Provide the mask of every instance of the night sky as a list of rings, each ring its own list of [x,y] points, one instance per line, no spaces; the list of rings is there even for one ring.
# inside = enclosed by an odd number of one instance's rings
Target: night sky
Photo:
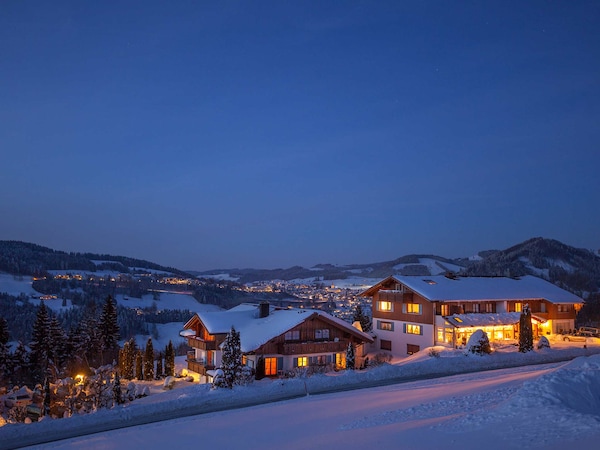
[[[600,249],[600,1],[416,1],[412,2],[154,1],[54,1],[2,0],[0,4],[0,239],[22,240],[62,250],[126,255],[188,270],[242,267],[271,268],[322,263],[349,264],[388,260],[410,253],[431,253],[449,257],[469,256],[486,249],[502,249],[538,235],[579,247]]]

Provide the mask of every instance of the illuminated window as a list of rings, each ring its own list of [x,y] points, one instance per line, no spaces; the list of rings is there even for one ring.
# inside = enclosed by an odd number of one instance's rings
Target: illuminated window
[[[315,339],[329,339],[329,334],[330,330],[328,329],[318,329],[316,330],[315,331]]]
[[[437,330],[437,341],[440,342],[444,342],[444,328],[438,327]]]
[[[518,302],[514,304],[515,310],[515,312],[521,312],[522,310],[522,303]]]
[[[336,352],[335,357],[336,366],[340,368],[345,368],[346,366],[346,354],[344,353],[337,353]]]
[[[388,331],[392,331],[394,330],[394,326],[393,322],[379,321],[377,321],[377,328],[380,330]]]
[[[392,342],[389,340],[381,340],[380,343],[380,349],[382,350],[386,350],[391,351],[392,349]]]
[[[379,301],[378,304],[378,311],[389,312],[393,311],[393,307],[392,302],[388,301]]]
[[[422,333],[422,326],[413,324],[406,324],[406,333],[409,334],[421,335]]]
[[[264,359],[265,363],[265,375],[268,376],[272,376],[277,375],[277,358],[275,357],[268,357]]]
[[[286,332],[284,337],[286,341],[295,341],[300,340],[300,334],[299,330],[294,330],[296,331],[290,331]]]
[[[422,305],[415,303],[406,303],[404,304],[403,305],[403,313],[412,314],[422,314]]]
[[[296,363],[296,367],[307,367],[308,365],[308,357],[304,356],[302,357],[298,357]]]
[[[429,279],[424,279],[423,281],[428,284],[431,285],[435,285],[438,283],[433,280]]]
[[[441,314],[443,316],[448,316],[449,314],[449,305],[447,304],[442,304],[440,308]]]

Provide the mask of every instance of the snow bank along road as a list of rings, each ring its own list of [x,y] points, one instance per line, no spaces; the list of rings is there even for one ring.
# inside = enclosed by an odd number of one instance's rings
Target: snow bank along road
[[[46,444],[43,448],[62,449],[99,448],[107,449],[158,448],[175,445],[179,448],[194,448],[198,445],[207,448],[280,448],[295,449],[318,448],[395,448],[429,449],[448,448],[475,449],[516,448],[523,436],[512,429],[523,421],[522,417],[512,418],[507,412],[493,413],[499,406],[521,389],[526,381],[536,380],[554,371],[563,364],[554,363],[532,367],[523,367],[452,376],[431,380],[425,380],[348,392],[311,396],[271,404],[194,416],[137,427],[118,430]],[[545,436],[536,436],[536,442],[526,441],[525,447],[548,448],[549,442],[543,440]],[[531,416],[528,421],[532,424],[538,419]]]
[[[178,418],[296,398],[311,394],[386,385],[422,379],[429,379],[455,374],[518,366],[515,371],[523,370],[524,364],[541,364],[561,361],[587,355],[600,349],[567,348],[530,352],[526,354],[496,352],[488,357],[466,357],[459,353],[447,353],[450,357],[431,358],[426,353],[420,356],[407,358],[405,365],[386,365],[365,371],[351,371],[310,377],[279,380],[265,380],[231,390],[224,389],[212,390],[206,385],[195,385],[150,396],[110,410],[100,410],[93,414],[75,416],[68,419],[47,419],[35,424],[17,424],[0,427],[0,449],[21,447],[110,430],[136,426]],[[528,368],[533,373],[537,373],[537,368]],[[359,395],[355,392],[348,395]]]

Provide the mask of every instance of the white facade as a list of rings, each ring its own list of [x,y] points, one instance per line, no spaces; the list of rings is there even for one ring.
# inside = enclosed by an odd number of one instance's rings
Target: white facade
[[[399,356],[407,356],[420,350],[434,345],[434,326],[430,324],[421,324],[410,322],[378,318],[374,318],[373,323],[373,331],[377,337],[376,342],[376,351],[388,353]]]

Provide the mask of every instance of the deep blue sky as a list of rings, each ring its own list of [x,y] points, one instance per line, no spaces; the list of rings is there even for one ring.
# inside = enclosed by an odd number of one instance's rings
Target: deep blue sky
[[[1,0],[0,13],[0,239],[24,240],[66,251],[86,251],[134,256],[185,269],[307,266],[324,262],[343,264],[389,260],[408,253],[433,253],[449,257],[467,256],[489,248],[505,248],[535,236],[554,238],[578,247],[600,249],[600,2],[467,1],[363,2],[53,1]]]

